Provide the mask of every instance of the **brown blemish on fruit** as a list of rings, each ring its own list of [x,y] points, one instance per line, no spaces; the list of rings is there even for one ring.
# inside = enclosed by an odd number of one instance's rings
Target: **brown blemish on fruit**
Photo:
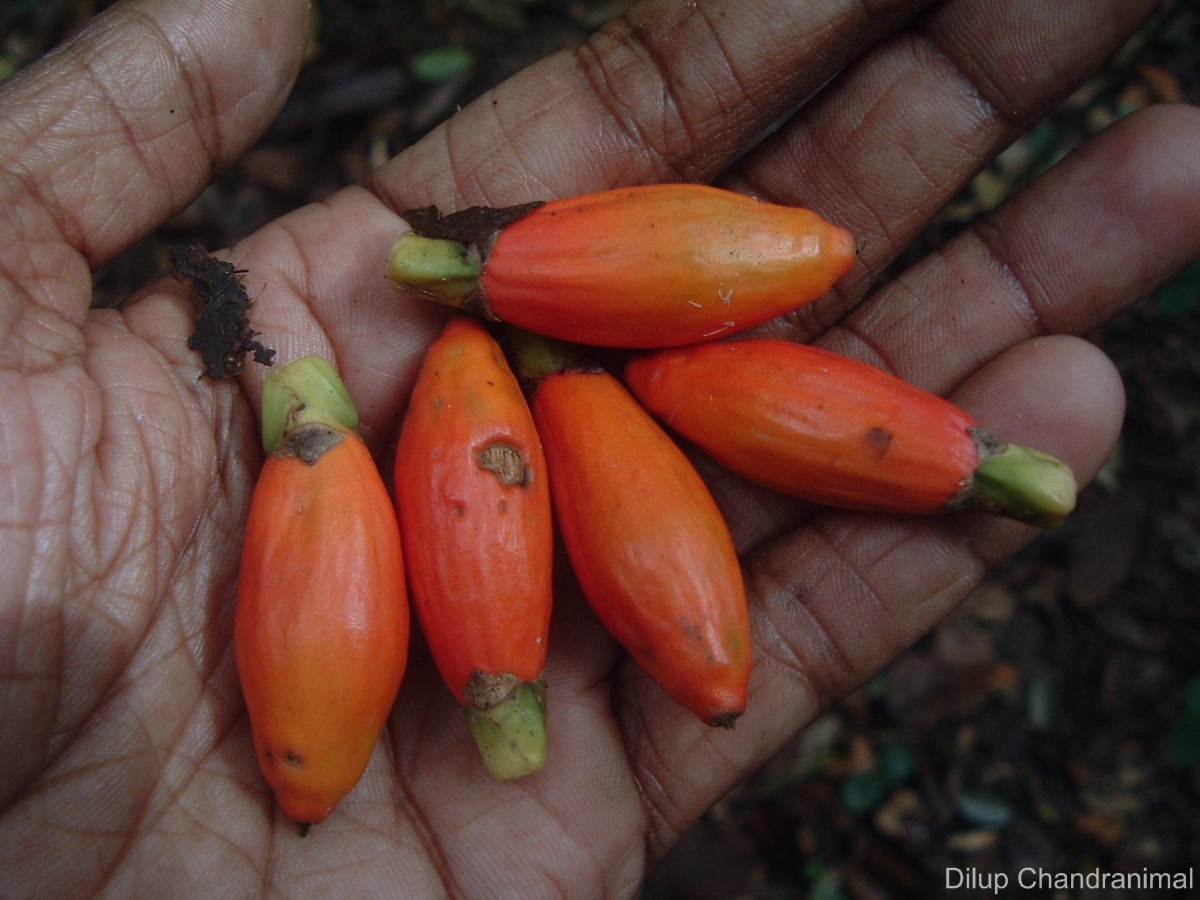
[[[303,766],[303,761],[301,756],[294,751],[288,751],[285,755],[285,759],[288,764],[298,768]]]
[[[893,434],[889,429],[876,426],[867,430],[864,435],[864,440],[873,456],[878,460],[882,460],[887,453],[893,438]]]
[[[704,635],[699,625],[682,616],[677,619],[677,623],[683,636],[688,640],[698,643],[704,643]]]
[[[480,468],[494,473],[504,487],[519,486],[523,487],[532,483],[532,473],[519,449],[503,442],[497,442],[487,446],[476,454],[476,461]]]

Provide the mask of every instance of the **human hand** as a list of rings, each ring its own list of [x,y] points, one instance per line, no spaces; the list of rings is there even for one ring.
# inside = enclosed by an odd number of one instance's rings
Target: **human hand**
[[[261,370],[221,384],[198,379],[202,363],[184,344],[194,316],[183,285],[164,280],[117,310],[90,310],[90,272],[184,204],[270,121],[298,67],[307,28],[303,4],[260,1],[231,5],[146,0],[122,5],[0,92],[0,254],[4,389],[0,394],[0,710],[0,870],[14,895],[261,893],[510,896],[633,894],[647,866],[685,827],[828,704],[853,689],[951,610],[983,573],[1032,538],[1030,528],[979,517],[921,520],[808,510],[705,467],[743,551],[758,660],[748,709],[731,733],[708,728],[674,705],[615,649],[564,576],[547,667],[551,755],[541,774],[505,785],[488,780],[456,706],[417,646],[389,728],[358,788],[304,841],[278,816],[257,770],[230,651],[232,605],[241,526],[260,458],[255,418]],[[767,0],[682,5],[649,0],[580,49],[553,57],[510,80],[358,186],[282,218],[229,251],[260,292],[253,323],[281,361],[316,351],[336,361],[362,413],[366,440],[385,461],[423,350],[444,321],[444,311],[396,296],[381,276],[401,208],[512,203],[648,181],[705,180],[815,209],[859,238],[860,263],[834,294],[763,329],[867,359],[960,403],[998,433],[1065,458],[1086,481],[1106,457],[1121,424],[1121,383],[1103,355],[1079,338],[1200,254],[1200,235],[1176,225],[1200,214],[1200,116],[1193,108],[1154,109],[1121,122],[985,220],[875,294],[870,283],[977,169],[1111,53],[1152,2],[990,3],[948,0],[921,18],[922,2],[799,5]],[[821,87],[818,95],[747,152],[761,133]]]

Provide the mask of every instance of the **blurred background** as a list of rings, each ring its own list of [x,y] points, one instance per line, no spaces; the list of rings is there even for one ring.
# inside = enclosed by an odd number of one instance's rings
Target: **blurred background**
[[[826,713],[704,817],[651,873],[643,900],[694,900],[983,896],[987,891],[944,890],[947,868],[1014,874],[1025,865],[1050,871],[1173,872],[1200,866],[1200,269],[1196,264],[1091,337],[1117,362],[1129,395],[1128,417],[1119,448],[1068,522],[988,577],[955,614],[844,703]],[[214,249],[229,245],[275,217],[354,182],[488,88],[541,57],[580,42],[629,5],[628,0],[316,0],[317,16],[307,65],[286,108],[261,142],[184,211],[96,275],[98,302],[114,304],[165,270],[169,244],[188,241]],[[942,243],[1098,130],[1136,109],[1159,102],[1200,102],[1200,13],[1194,3],[1173,0],[1151,19],[1107,67],[976,177],[897,263],[897,269]],[[6,0],[0,4],[0,79],[36,58],[110,3],[99,0]]]

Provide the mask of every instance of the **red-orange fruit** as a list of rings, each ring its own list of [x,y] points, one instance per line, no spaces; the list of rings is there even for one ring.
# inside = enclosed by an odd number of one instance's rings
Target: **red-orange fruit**
[[[355,432],[328,420],[283,427],[281,439],[264,461],[252,497],[243,546],[234,625],[235,655],[260,767],[283,813],[305,828],[324,819],[361,778],[396,696],[406,664],[409,620],[399,531],[391,498],[365,445]]]
[[[553,373],[538,381],[530,404],[546,451],[556,518],[575,574],[598,619],[670,696],[711,725],[730,726],[745,709],[751,656],[747,607],[741,571],[728,529],[704,482],[683,453],[612,375],[596,370]]]
[[[541,444],[523,394],[497,343],[476,318],[463,316],[451,320],[427,353],[410,400],[396,454],[394,483],[412,601],[437,667],[459,703],[463,705],[490,772],[502,781],[541,769],[545,755],[544,674],[552,600],[553,541],[549,486]]]
[[[635,357],[625,366],[624,380],[643,405],[676,432],[703,449],[719,463],[751,480],[799,498],[839,507],[902,513],[932,513],[971,507],[1042,526],[1058,525],[1074,506],[1076,486],[1069,467],[1046,454],[999,440],[980,426],[975,418],[953,404],[870,365],[814,347],[776,340],[739,340],[659,351]]]
[[[544,203],[467,245],[450,242],[439,245],[410,234],[399,239],[388,265],[393,283],[423,292],[432,298],[562,340],[602,346],[644,348],[682,345],[729,335],[817,299],[851,268],[856,254],[852,236],[809,210],[768,203],[726,190],[698,184],[663,184],[616,189]]]

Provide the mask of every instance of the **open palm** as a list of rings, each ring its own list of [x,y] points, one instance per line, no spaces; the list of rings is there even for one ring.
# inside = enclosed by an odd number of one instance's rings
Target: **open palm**
[[[490,782],[454,703],[418,644],[389,727],[360,786],[304,841],[277,813],[257,771],[229,644],[240,534],[260,457],[255,414],[261,371],[213,384],[186,343],[194,314],[182,285],[165,280],[117,310],[90,309],[91,271],[181,207],[258,135],[282,103],[302,57],[307,25],[305,2],[130,0],[93,21],[84,35],[5,85],[0,95],[0,862],[6,894],[43,896],[298,893],[347,896],[628,896],[678,833],[831,701],[855,687],[950,611],[986,570],[1033,537],[1030,528],[978,517],[920,520],[807,510],[705,467],[743,551],[758,661],[748,711],[731,733],[707,728],[670,702],[616,650],[563,575],[548,669],[551,757],[543,773],[511,784]],[[229,251],[257,295],[253,324],[283,360],[315,351],[335,360],[359,406],[366,440],[385,465],[417,366],[445,313],[395,295],[382,276],[403,207],[514,203],[649,181],[707,181],[814,209],[857,235],[860,262],[834,295],[762,329],[869,360],[967,407],[996,432],[1063,457],[1087,480],[1111,450],[1122,416],[1120,379],[1083,335],[1200,254],[1200,234],[1176,223],[1200,220],[1200,113],[1164,107],[1124,120],[974,228],[873,295],[870,282],[974,172],[1106,58],[1153,6],[1150,0],[875,2],[735,0],[682,4],[646,0],[580,48],[550,58],[498,88],[358,186],[282,218]]]

